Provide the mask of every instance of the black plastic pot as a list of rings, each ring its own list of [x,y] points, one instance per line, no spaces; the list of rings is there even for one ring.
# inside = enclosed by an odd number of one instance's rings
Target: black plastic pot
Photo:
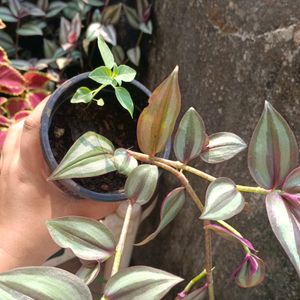
[[[98,84],[88,78],[88,72],[74,77],[67,81],[52,94],[45,107],[42,114],[41,121],[40,138],[44,157],[51,171],[52,171],[57,167],[58,163],[53,154],[50,144],[49,135],[49,131],[52,123],[53,117],[60,108],[63,103],[70,100],[73,95],[79,86],[87,86],[94,89]],[[99,201],[111,202],[125,200],[126,198],[125,194],[121,192],[103,193],[92,191],[80,185],[72,180],[61,180],[55,182],[62,190],[69,193],[78,198],[87,198]],[[143,85],[135,80],[125,86],[127,89],[132,90],[136,89],[145,96],[143,106],[146,106],[146,100],[152,93]],[[169,157],[171,145],[169,143],[166,148],[163,155],[164,159]],[[103,89],[103,94],[112,92],[108,89]]]

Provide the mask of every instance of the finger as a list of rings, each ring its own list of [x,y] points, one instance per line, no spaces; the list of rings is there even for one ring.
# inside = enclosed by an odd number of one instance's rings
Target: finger
[[[11,126],[8,131],[5,140],[2,151],[2,163],[6,165],[10,165],[12,162],[12,160],[18,159],[19,155],[19,150],[22,131],[24,121],[21,121]]]
[[[42,113],[48,99],[49,99],[49,95],[41,102],[25,120],[24,123],[22,138],[22,144],[24,139],[26,144],[30,143],[31,140],[36,142],[36,138],[39,136],[40,122]]]
[[[73,207],[74,211],[73,212],[75,215],[87,217],[97,219],[101,219],[111,214],[115,211],[116,211],[119,206],[122,202],[99,202],[87,199],[78,199],[80,200],[73,201]]]
[[[21,137],[20,152],[20,157],[22,161],[28,165],[34,162],[38,165],[43,161],[43,157],[41,149],[39,132],[40,128],[40,121],[42,112],[46,104],[48,97],[40,103],[30,115],[26,118],[24,122],[23,129]]]

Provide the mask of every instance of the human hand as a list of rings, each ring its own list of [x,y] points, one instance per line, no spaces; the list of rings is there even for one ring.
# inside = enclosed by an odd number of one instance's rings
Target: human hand
[[[42,111],[45,105],[46,99],[34,110],[32,114],[23,121],[11,126],[5,141],[2,151],[0,163],[0,256],[0,273],[15,267],[41,264],[60,248],[53,242],[46,228],[46,220],[59,217],[72,215],[89,217],[99,219],[111,214],[118,207],[119,203],[107,203],[84,199],[76,199],[62,192],[54,183],[47,181],[50,172],[43,157],[39,137],[40,120]]]

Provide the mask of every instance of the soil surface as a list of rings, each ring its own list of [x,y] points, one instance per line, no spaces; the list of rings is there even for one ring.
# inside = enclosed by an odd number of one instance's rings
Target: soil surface
[[[81,135],[88,131],[93,131],[106,137],[113,143],[116,148],[120,147],[125,148],[138,149],[136,138],[136,130],[137,120],[142,108],[147,104],[147,96],[143,93],[135,88],[126,87],[130,93],[136,106],[133,120],[129,114],[117,101],[113,92],[109,90],[104,91],[100,94],[105,103],[102,107],[98,106],[94,100],[91,104],[71,104],[69,98],[64,102],[55,113],[49,132],[50,143],[55,159],[59,163],[72,145]],[[126,177],[116,172],[112,172],[101,176],[90,178],[74,179],[75,182],[88,189],[97,192],[107,193],[111,192],[122,191],[125,183]]]

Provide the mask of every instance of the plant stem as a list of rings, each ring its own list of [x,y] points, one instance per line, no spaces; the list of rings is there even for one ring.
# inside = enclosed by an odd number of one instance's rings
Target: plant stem
[[[169,160],[152,157],[148,155],[137,152],[131,151],[132,150],[127,150],[129,154],[133,156],[137,159],[144,162],[154,164],[158,166],[176,176],[176,177],[186,189],[187,192],[190,196],[198,208],[200,212],[203,212],[204,208],[204,207],[200,199],[190,184],[188,180],[182,172],[183,168],[180,169],[181,171],[176,170],[176,169],[168,164],[164,163]],[[219,220],[217,222],[228,230],[237,235],[241,237],[243,237],[239,232],[226,222],[224,221]],[[248,247],[244,245],[242,245],[246,253],[249,253],[250,251]],[[209,176],[211,175],[206,174]],[[169,161],[172,162],[174,161]]]
[[[116,274],[119,270],[123,252],[127,234],[129,226],[133,206],[129,200],[128,202],[128,206],[127,208],[125,217],[120,236],[119,241],[117,245],[114,260],[111,275],[111,277]]]
[[[152,161],[159,162],[163,163],[174,168],[185,171],[200,177],[207,180],[211,182],[216,180],[217,178],[211,175],[197,169],[184,164],[178,161],[174,161],[166,159],[155,157],[151,157]],[[266,195],[266,194],[270,193],[270,191],[260,187],[255,187],[240,185],[236,185],[238,191],[242,192],[255,193],[262,194]],[[128,149],[128,153],[140,160],[142,158],[150,158],[150,156],[148,155],[133,151],[129,150]]]
[[[186,287],[184,288],[183,293],[184,293],[188,294],[194,285],[204,277],[208,274],[207,273],[205,269],[203,271],[191,280],[190,281]]]
[[[99,88],[96,89],[92,92],[93,96],[93,97],[97,95],[101,90],[107,86],[106,84],[102,84]]]
[[[206,275],[208,287],[209,300],[213,300],[215,299],[214,294],[214,287],[212,269],[212,251],[211,234],[210,230],[206,229],[205,230],[205,266],[207,273],[207,277]],[[209,225],[210,223],[210,221],[206,220],[204,221],[204,225]]]

